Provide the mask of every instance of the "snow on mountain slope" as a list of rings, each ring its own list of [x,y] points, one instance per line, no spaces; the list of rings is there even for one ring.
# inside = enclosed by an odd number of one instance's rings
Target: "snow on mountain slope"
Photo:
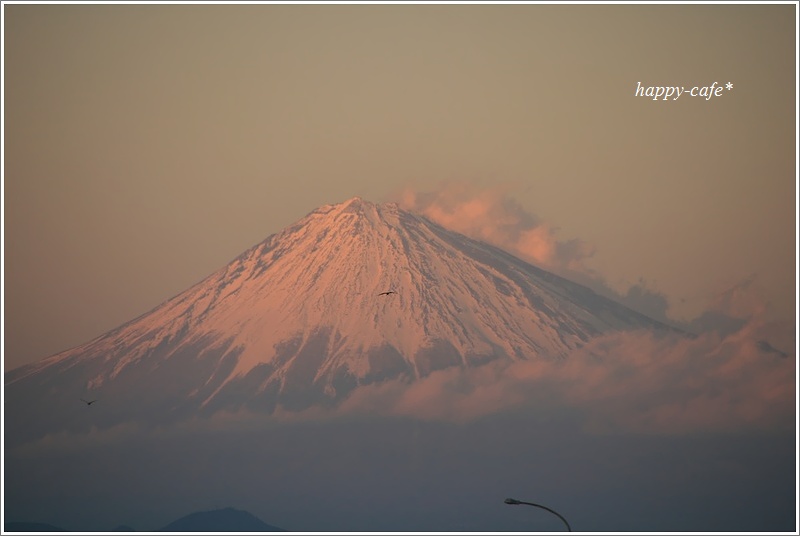
[[[244,406],[272,411],[278,403],[291,410],[340,400],[358,385],[398,377],[417,378],[448,366],[468,366],[494,359],[562,358],[594,335],[611,330],[661,326],[656,322],[578,285],[528,264],[496,248],[445,229],[420,216],[399,209],[395,204],[374,204],[355,197],[343,203],[323,206],[247,251],[204,280],[147,313],[86,344],[6,374],[7,392],[47,388],[53,397],[64,391],[130,400],[143,389],[153,401],[146,407],[185,415]]]

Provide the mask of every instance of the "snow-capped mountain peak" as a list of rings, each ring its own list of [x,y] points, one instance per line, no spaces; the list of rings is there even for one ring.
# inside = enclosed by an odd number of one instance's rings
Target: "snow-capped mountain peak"
[[[358,385],[400,377],[412,380],[448,366],[470,366],[495,359],[558,359],[597,334],[610,330],[657,325],[653,321],[582,287],[528,264],[496,248],[445,229],[416,214],[403,211],[395,203],[375,204],[356,197],[342,203],[322,206],[294,224],[267,238],[200,282],[143,315],[86,344],[6,375],[7,388],[27,387],[54,372],[72,380],[76,390],[119,396],[130,396],[146,382],[170,390],[162,395],[176,407],[211,412],[221,408],[256,407],[271,410],[279,404],[291,409],[339,401]]]

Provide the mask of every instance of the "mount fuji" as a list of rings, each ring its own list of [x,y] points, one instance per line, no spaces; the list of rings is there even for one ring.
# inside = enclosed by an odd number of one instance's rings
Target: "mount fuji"
[[[448,230],[393,203],[375,204],[356,197],[343,203],[321,206],[293,225],[257,244],[211,275],[147,313],[83,345],[5,374],[6,437],[33,438],[57,431],[87,431],[86,411],[94,411],[90,424],[103,428],[127,422],[164,423],[226,411],[245,410],[270,413],[279,407],[291,411],[339,403],[359,386],[396,378],[410,382],[447,367],[472,367],[493,360],[562,359],[596,335],[616,330],[667,327],[579,285],[527,263],[495,247]],[[80,397],[98,400],[91,407],[79,402]]]

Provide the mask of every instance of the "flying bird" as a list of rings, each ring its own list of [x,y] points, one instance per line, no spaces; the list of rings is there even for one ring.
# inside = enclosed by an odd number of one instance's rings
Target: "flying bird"
[[[394,294],[397,294],[396,291],[390,290],[391,291],[386,291],[378,294],[378,296]]]
[[[85,400],[82,398],[79,399],[88,405],[90,405],[98,400],[95,399],[90,401]]]

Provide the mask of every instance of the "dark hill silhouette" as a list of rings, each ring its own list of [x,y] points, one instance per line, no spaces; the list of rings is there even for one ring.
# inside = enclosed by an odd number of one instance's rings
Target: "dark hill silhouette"
[[[264,532],[283,531],[285,530],[267,524],[248,512],[228,507],[223,509],[193,513],[179,519],[159,530],[167,532]]]
[[[45,523],[29,522],[8,522],[4,524],[4,532],[67,532],[65,529]]]

